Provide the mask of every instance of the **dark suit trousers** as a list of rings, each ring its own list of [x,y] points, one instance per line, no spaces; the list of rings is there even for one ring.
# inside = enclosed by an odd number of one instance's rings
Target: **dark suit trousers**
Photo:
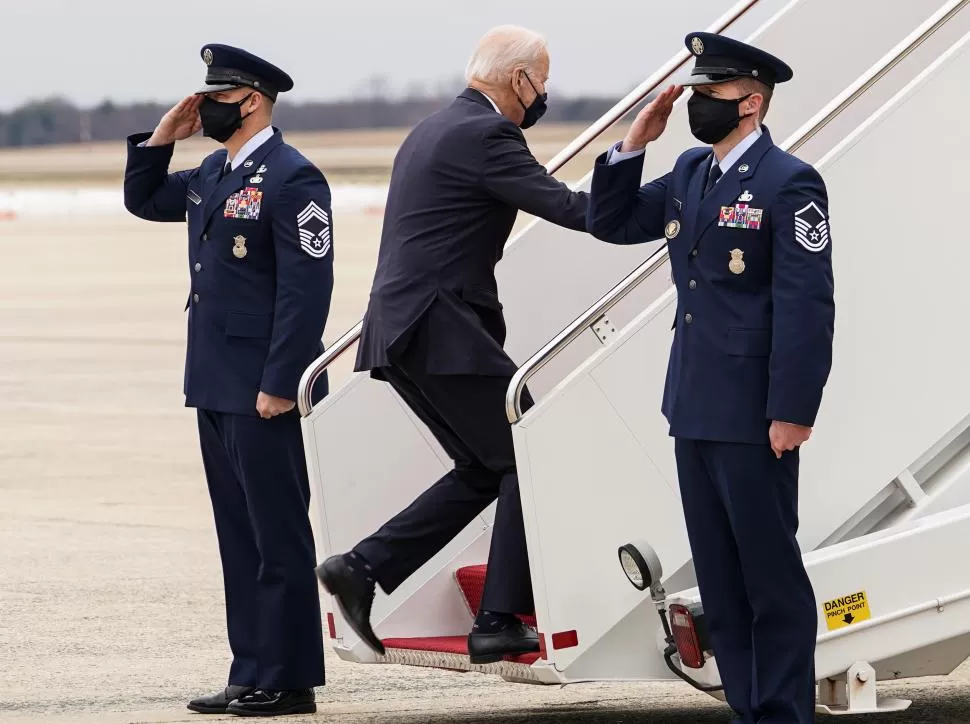
[[[510,378],[499,376],[459,375],[434,375],[425,371],[424,354],[407,351],[389,367],[379,368],[382,376],[423,421],[455,463],[455,468],[424,492],[413,503],[354,548],[372,567],[375,578],[387,594],[394,590],[456,536],[493,501],[498,500],[491,542],[486,580],[481,608],[492,612],[533,614],[534,605],[511,430],[503,405]],[[533,400],[524,394],[523,407],[531,406]]]
[[[741,716],[744,724],[801,724],[814,721],[815,686],[814,653],[818,625],[814,594],[797,541],[798,515],[797,511],[798,451],[788,452],[779,461],[769,446],[676,439],[674,444],[684,511],[698,585],[718,667],[728,702]]]
[[[203,461],[213,508],[223,571],[229,641],[233,656],[228,683],[270,689],[301,689],[325,684],[319,592],[314,572],[315,552],[308,514],[309,488],[299,417],[295,411],[270,419],[198,410],[198,421]]]

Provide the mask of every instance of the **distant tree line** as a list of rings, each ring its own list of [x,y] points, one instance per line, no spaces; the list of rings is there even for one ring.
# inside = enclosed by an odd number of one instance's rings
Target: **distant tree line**
[[[83,109],[59,97],[46,100],[31,102],[11,112],[0,114],[0,147],[16,147],[119,140],[134,132],[151,130],[172,104],[147,103],[121,104],[106,101],[93,108]],[[279,101],[274,120],[280,127],[290,131],[316,131],[346,129],[373,129],[412,126],[425,116],[451,102],[455,93],[443,93],[440,89],[431,97],[421,94],[410,94],[406,97],[392,98],[375,93],[369,97],[327,102],[290,103],[283,99]],[[598,118],[616,102],[616,98],[587,97],[567,98],[551,98],[544,122],[590,122]]]

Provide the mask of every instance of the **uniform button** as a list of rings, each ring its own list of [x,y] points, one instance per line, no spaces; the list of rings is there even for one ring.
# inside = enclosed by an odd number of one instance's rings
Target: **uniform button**
[[[202,267],[201,263],[196,262],[194,266],[194,270],[199,273],[202,269]]]
[[[197,303],[201,300],[198,293],[194,293],[196,294],[193,294],[193,300],[196,304]]]
[[[695,289],[697,285],[695,279],[694,281],[693,279],[689,281],[689,288],[693,290],[694,289]]]
[[[691,256],[695,257],[698,255],[698,251],[696,248],[691,251]]]
[[[693,319],[692,315],[688,312],[685,316],[685,321],[687,324],[691,324]]]
[[[207,241],[208,236],[206,235],[208,234],[203,234],[202,239],[203,241]]]

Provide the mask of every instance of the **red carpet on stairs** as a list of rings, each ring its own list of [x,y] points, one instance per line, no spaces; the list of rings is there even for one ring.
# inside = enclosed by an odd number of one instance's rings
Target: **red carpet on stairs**
[[[446,637],[410,638],[388,639],[383,640],[384,646],[388,649],[397,649],[421,651],[427,651],[468,656],[466,636],[451,636]],[[519,656],[506,656],[505,661],[530,665],[540,658],[540,653],[531,653]]]
[[[456,571],[456,579],[473,615],[477,615],[481,603],[487,567],[485,564],[476,566],[469,566],[461,568]],[[535,627],[537,618],[533,615],[518,617],[526,624]]]

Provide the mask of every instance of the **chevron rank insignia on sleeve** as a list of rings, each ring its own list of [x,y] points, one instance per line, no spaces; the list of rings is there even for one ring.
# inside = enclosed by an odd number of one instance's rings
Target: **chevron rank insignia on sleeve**
[[[810,252],[815,253],[821,252],[829,243],[829,231],[827,221],[819,208],[814,202],[810,203],[795,213],[794,217],[795,233],[795,238],[797,242]]]
[[[301,247],[309,256],[316,258],[324,258],[331,248],[331,234],[328,213],[312,200],[297,217],[297,221]]]

